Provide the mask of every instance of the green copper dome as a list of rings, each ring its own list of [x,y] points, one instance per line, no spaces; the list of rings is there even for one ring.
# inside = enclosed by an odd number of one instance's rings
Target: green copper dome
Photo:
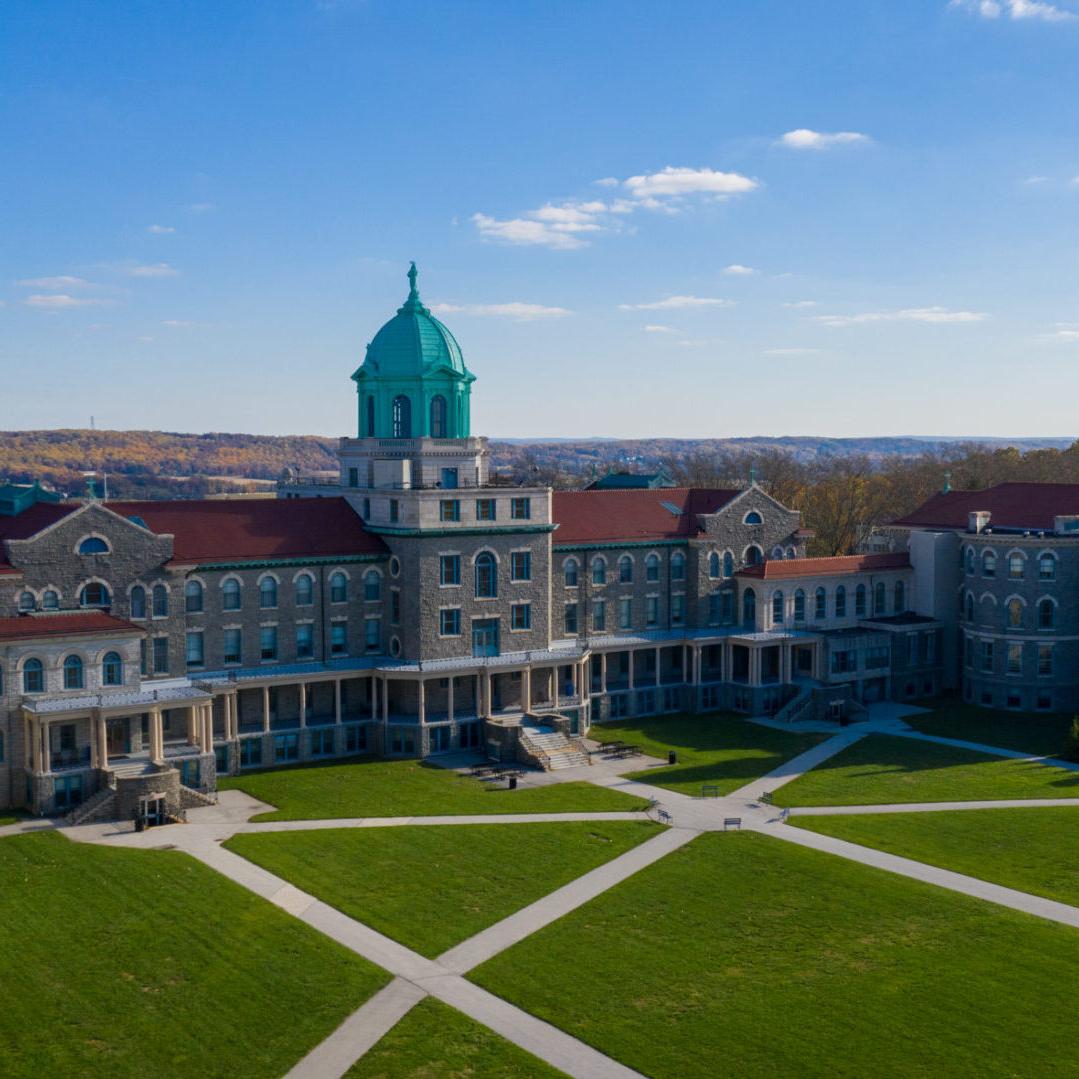
[[[363,369],[369,375],[387,377],[414,377],[444,369],[468,376],[459,345],[447,327],[437,319],[421,301],[416,287],[417,269],[413,262],[408,275],[410,282],[409,296],[394,317],[384,324],[367,347]]]

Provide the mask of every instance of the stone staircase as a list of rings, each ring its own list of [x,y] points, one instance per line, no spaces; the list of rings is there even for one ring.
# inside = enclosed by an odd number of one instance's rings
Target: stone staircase
[[[774,719],[783,722],[792,723],[807,717],[812,708],[812,690],[803,686],[796,695],[775,713]]]
[[[112,820],[114,816],[114,807],[117,797],[117,793],[114,787],[106,786],[76,807],[62,819],[64,826],[74,826]]]
[[[580,741],[549,727],[522,724],[520,731],[520,742],[522,747],[544,770],[553,771],[590,764],[590,756]]]
[[[218,801],[216,795],[211,795],[185,785],[181,785],[180,792],[182,806],[185,810],[202,806],[212,806],[216,805]]]
[[[131,758],[127,759],[118,759],[110,762],[109,770],[115,778],[122,779],[137,778],[157,772],[159,768],[147,758]]]

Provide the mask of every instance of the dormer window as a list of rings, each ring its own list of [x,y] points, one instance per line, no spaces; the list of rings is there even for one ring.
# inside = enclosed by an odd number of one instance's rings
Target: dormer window
[[[103,538],[96,536],[88,536],[81,540],[77,549],[79,555],[107,554],[110,550],[108,543]]]
[[[747,513],[743,519],[743,524],[748,525],[754,525],[754,526],[763,524],[763,518],[761,514],[755,510]]]

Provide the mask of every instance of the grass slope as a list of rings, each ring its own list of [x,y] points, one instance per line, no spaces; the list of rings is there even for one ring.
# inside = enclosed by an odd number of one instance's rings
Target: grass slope
[[[1079,1061],[1066,1034],[1074,1022],[1074,971],[1079,963],[1079,932],[759,834],[707,834],[480,967],[473,980],[655,1079],[727,1076],[955,1076],[1078,1075]]]
[[[646,805],[641,799],[579,781],[513,791],[416,760],[359,759],[351,762],[308,765],[220,778],[219,789],[238,788],[276,807],[276,811],[256,816],[253,820],[322,819],[364,817],[640,810]]]
[[[911,715],[904,719],[908,725],[923,733],[952,738],[1038,755],[1057,755],[1063,752],[1071,722],[1071,715],[1049,715],[994,711],[950,700],[942,700],[931,705],[933,709],[931,713]]]
[[[1079,797],[1079,773],[1037,763],[1004,758],[899,736],[869,735],[775,792],[775,804],[785,806],[846,805],[1029,798]]]
[[[567,822],[551,824],[538,823],[345,829],[237,835],[224,844],[231,850],[282,877],[347,914],[432,958],[472,935],[656,834],[661,829],[650,822]]]
[[[718,785],[721,794],[727,794],[752,781],[823,740],[823,735],[789,733],[753,724],[733,715],[695,715],[628,719],[593,727],[588,736],[602,742],[618,740],[639,746],[649,755],[666,758],[669,750],[678,751],[678,765],[631,772],[631,778],[691,795],[699,795],[703,784]]]
[[[791,817],[791,822],[803,828],[878,849],[1079,907],[1079,863],[1074,856],[1079,847],[1079,804],[1075,807],[1040,807],[946,812],[814,817]]]
[[[0,1018],[0,1074],[6,1078],[49,1075],[135,1077],[158,1076],[280,1076],[390,978],[310,928],[181,853],[108,849],[73,843],[52,832],[0,839],[0,983],[6,987]]]
[[[447,1005],[428,997],[417,1005],[346,1073],[348,1079],[471,1079],[478,1076],[488,1079],[553,1079],[564,1074]]]

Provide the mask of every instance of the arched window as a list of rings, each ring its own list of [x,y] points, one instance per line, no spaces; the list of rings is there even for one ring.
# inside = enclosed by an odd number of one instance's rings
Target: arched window
[[[787,548],[786,553],[786,557],[788,560],[797,558],[797,553],[795,548],[792,546]]]
[[[903,581],[896,581],[894,587],[894,613],[903,613],[906,609],[905,585]]]
[[[168,590],[164,584],[155,584],[152,590],[152,613],[154,618],[167,617],[169,612],[169,605]]]
[[[277,608],[277,582],[274,577],[267,575],[262,578],[259,583],[259,596],[260,608]]]
[[[975,574],[975,554],[973,548],[967,546],[965,553],[965,564],[966,572],[969,576]]]
[[[434,438],[447,438],[447,408],[446,399],[441,395],[437,395],[431,399],[430,410],[430,436]]]
[[[670,562],[670,576],[673,581],[681,581],[685,579],[685,569],[686,561],[685,556],[681,551],[677,551],[671,555]]]
[[[745,627],[751,627],[755,626],[756,618],[756,599],[754,590],[750,587],[743,592],[743,623]]]
[[[366,428],[368,437],[375,437],[375,397],[369,394],[366,399]]]
[[[995,553],[990,550],[983,552],[982,561],[982,576],[990,578],[995,577],[996,564],[997,560]]]
[[[840,585],[836,587],[835,596],[835,618],[846,618],[846,591],[845,586]]]
[[[772,621],[774,625],[782,625],[784,621],[784,596],[782,591],[776,591],[772,597]]]
[[[330,591],[330,598],[332,603],[343,603],[348,601],[348,579],[342,571],[335,571],[329,579]],[[375,570],[369,570],[364,576],[365,594],[365,599],[372,599],[376,600],[380,598],[380,576]],[[367,594],[372,582],[374,590],[374,596]],[[310,589],[310,578],[306,578],[309,591]]]
[[[620,583],[631,583],[633,579],[633,562],[629,555],[622,555],[618,561],[618,574]]]
[[[564,564],[564,583],[565,587],[578,587],[579,566],[576,559],[570,558]]]
[[[102,681],[105,686],[118,686],[123,684],[123,662],[119,653],[112,651],[104,656],[102,664]]]
[[[773,548],[771,555],[772,559],[777,560],[783,560],[784,554],[782,547],[777,546]]]
[[[83,539],[78,546],[78,554],[85,555],[108,553],[110,549],[108,543],[102,538],[95,536],[90,536]]]
[[[222,586],[222,605],[224,610],[239,610],[242,605],[242,594],[240,581],[236,578],[231,577],[226,579]]]
[[[364,574],[363,583],[364,601],[377,601],[381,599],[381,575],[378,571],[371,569]],[[346,587],[346,598],[347,596],[347,585]]]
[[[474,568],[475,578],[474,595],[479,598],[492,598],[497,596],[497,564],[493,554],[485,551],[480,553],[476,558]]]
[[[974,607],[974,598],[972,593],[968,592],[966,596],[965,605],[965,616],[967,621],[973,623],[975,614]]]
[[[1054,580],[1056,576],[1056,559],[1054,555],[1050,553],[1044,553],[1039,556],[1039,580]]]
[[[1055,622],[1055,612],[1056,606],[1052,600],[1047,597],[1039,601],[1038,608],[1038,625],[1039,629],[1053,629]]]
[[[313,604],[313,594],[314,582],[311,574],[303,573],[295,580],[295,602],[297,606],[307,606]]]
[[[748,547],[745,554],[745,565],[750,566],[760,564],[763,560],[763,553],[761,548],[755,544]]]
[[[131,589],[130,596],[130,617],[137,619],[142,619],[146,617],[146,592],[144,587],[140,585],[136,585]]]
[[[867,600],[866,588],[864,584],[860,584],[856,586],[855,597],[855,613],[856,617],[864,617],[866,614],[866,598]]]
[[[593,585],[605,585],[607,578],[607,567],[606,560],[601,556],[596,556],[591,563],[591,577]]]
[[[36,599],[32,592],[24,591],[19,595],[18,609],[23,612],[36,610]]]
[[[185,585],[185,613],[199,613],[203,611],[204,597],[204,591],[201,582],[194,580],[188,580]]]
[[[1010,579],[1023,579],[1025,571],[1025,557],[1021,552],[1013,551],[1008,555],[1008,575]]]
[[[794,592],[794,619],[795,623],[804,623],[805,619],[806,605],[806,598],[804,590],[800,588]]]
[[[719,553],[714,551],[709,554],[708,563],[708,576],[713,579],[719,577],[721,572],[721,563]]]
[[[726,550],[723,555],[723,577],[728,578],[733,575],[734,567],[734,561],[732,552]]]
[[[80,594],[80,607],[103,608],[111,605],[111,596],[108,587],[99,582],[90,582],[82,587]]]
[[[646,558],[645,562],[646,574],[646,580],[649,582],[658,582],[660,570],[660,558],[654,553],[650,553]]]
[[[68,655],[63,662],[63,685],[65,690],[79,689],[83,688],[83,663],[80,657],[73,655]]]
[[[1023,622],[1023,605],[1021,599],[1014,597],[1007,602],[1007,624],[1009,629],[1017,629],[1022,628]]]
[[[827,595],[824,587],[820,586],[816,588],[814,595],[814,618],[817,620],[822,620],[826,618],[827,612]]]
[[[751,511],[746,513],[743,519],[743,524],[753,526],[762,524],[763,520],[762,515],[756,511]]]
[[[57,610],[59,607],[59,594],[54,590],[50,589],[43,592],[42,603],[43,610]]]
[[[393,399],[391,408],[392,422],[392,438],[411,438],[411,403],[408,397],[404,395],[399,395]]]
[[[883,582],[879,582],[875,585],[874,592],[874,600],[873,613],[875,616],[884,615],[886,612],[886,590]]]
[[[44,691],[44,672],[42,662],[36,658],[31,658],[26,661],[23,668],[23,693],[40,693]]]

